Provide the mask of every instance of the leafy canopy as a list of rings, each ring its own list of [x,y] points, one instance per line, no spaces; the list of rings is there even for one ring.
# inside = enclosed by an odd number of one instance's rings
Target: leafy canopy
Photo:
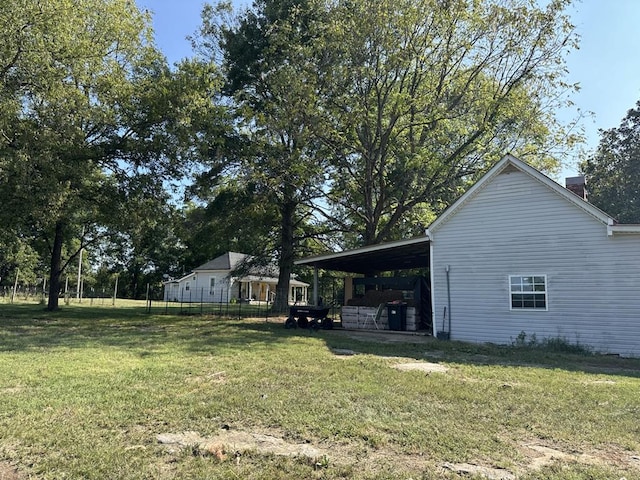
[[[633,109],[629,110],[619,126],[599,132],[601,136],[599,145],[595,153],[582,164],[581,169],[587,178],[589,201],[603,210],[612,215],[621,223],[627,223],[640,224],[640,100]]]
[[[546,170],[558,167],[557,150],[569,147],[579,138],[567,136],[554,119],[553,111],[572,87],[563,83],[564,56],[575,44],[573,28],[564,11],[570,0],[554,0],[541,7],[535,2],[520,0],[451,1],[431,0],[344,0],[331,3],[331,22],[316,53],[321,60],[321,113],[324,119],[318,134],[331,150],[332,176],[328,200],[334,207],[334,218],[351,236],[351,242],[369,244],[422,232],[431,219],[506,152],[512,152]]]

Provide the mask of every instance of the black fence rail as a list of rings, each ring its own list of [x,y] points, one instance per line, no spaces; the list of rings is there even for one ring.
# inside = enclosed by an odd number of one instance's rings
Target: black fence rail
[[[220,301],[207,301],[207,296],[199,291],[186,292],[177,299],[167,299],[162,290],[151,288],[148,293],[147,304],[147,313],[151,314],[172,315],[191,315],[214,316],[229,318],[264,318],[267,322],[271,318],[281,320],[287,317],[290,312],[274,312],[272,302],[254,300],[250,301],[242,301],[235,299],[226,302],[221,297]],[[339,322],[340,314],[340,304],[332,298],[330,302],[323,302],[329,309],[329,316]]]
[[[197,315],[216,316],[230,318],[266,318],[283,316],[272,312],[272,304],[264,302],[253,302],[249,303],[243,302],[181,302],[157,300],[149,300],[147,306],[147,312],[152,314],[175,315]]]

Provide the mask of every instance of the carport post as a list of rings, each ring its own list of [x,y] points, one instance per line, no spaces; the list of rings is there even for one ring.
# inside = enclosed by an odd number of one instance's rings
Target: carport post
[[[314,276],[313,301],[313,305],[317,306],[318,304],[318,267],[314,265]]]

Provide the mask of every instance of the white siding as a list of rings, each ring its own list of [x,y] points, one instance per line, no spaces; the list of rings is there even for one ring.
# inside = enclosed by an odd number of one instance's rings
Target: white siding
[[[190,303],[198,303],[202,302],[207,303],[226,303],[231,299],[230,288],[233,290],[234,286],[233,282],[229,279],[227,271],[199,271],[186,277],[182,278],[177,286],[171,289],[171,293],[169,297],[165,293],[165,300],[171,301],[175,300],[179,302]],[[215,278],[215,284],[212,290],[210,287],[211,277]],[[188,283],[189,289],[185,289]]]
[[[557,337],[593,347],[596,351],[640,356],[640,235],[607,236],[607,226],[527,174],[514,170],[497,176],[431,234],[433,244],[434,320],[437,330],[441,330],[443,310],[447,303],[446,265],[450,265],[451,305],[451,339],[464,341],[510,343],[522,332],[540,339]],[[509,275],[547,275],[547,311],[510,311]]]

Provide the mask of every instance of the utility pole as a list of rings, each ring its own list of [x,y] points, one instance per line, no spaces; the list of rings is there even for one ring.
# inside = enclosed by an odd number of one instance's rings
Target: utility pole
[[[118,275],[116,272],[115,276],[115,280],[114,293],[113,298],[112,305],[115,306],[116,298],[117,298],[118,280]]]
[[[82,289],[81,285],[82,275],[82,269],[83,251],[82,244],[84,237],[85,230],[83,226],[81,240],[81,248],[79,254],[78,270],[77,281],[77,288],[76,297],[79,302],[81,302]]]

